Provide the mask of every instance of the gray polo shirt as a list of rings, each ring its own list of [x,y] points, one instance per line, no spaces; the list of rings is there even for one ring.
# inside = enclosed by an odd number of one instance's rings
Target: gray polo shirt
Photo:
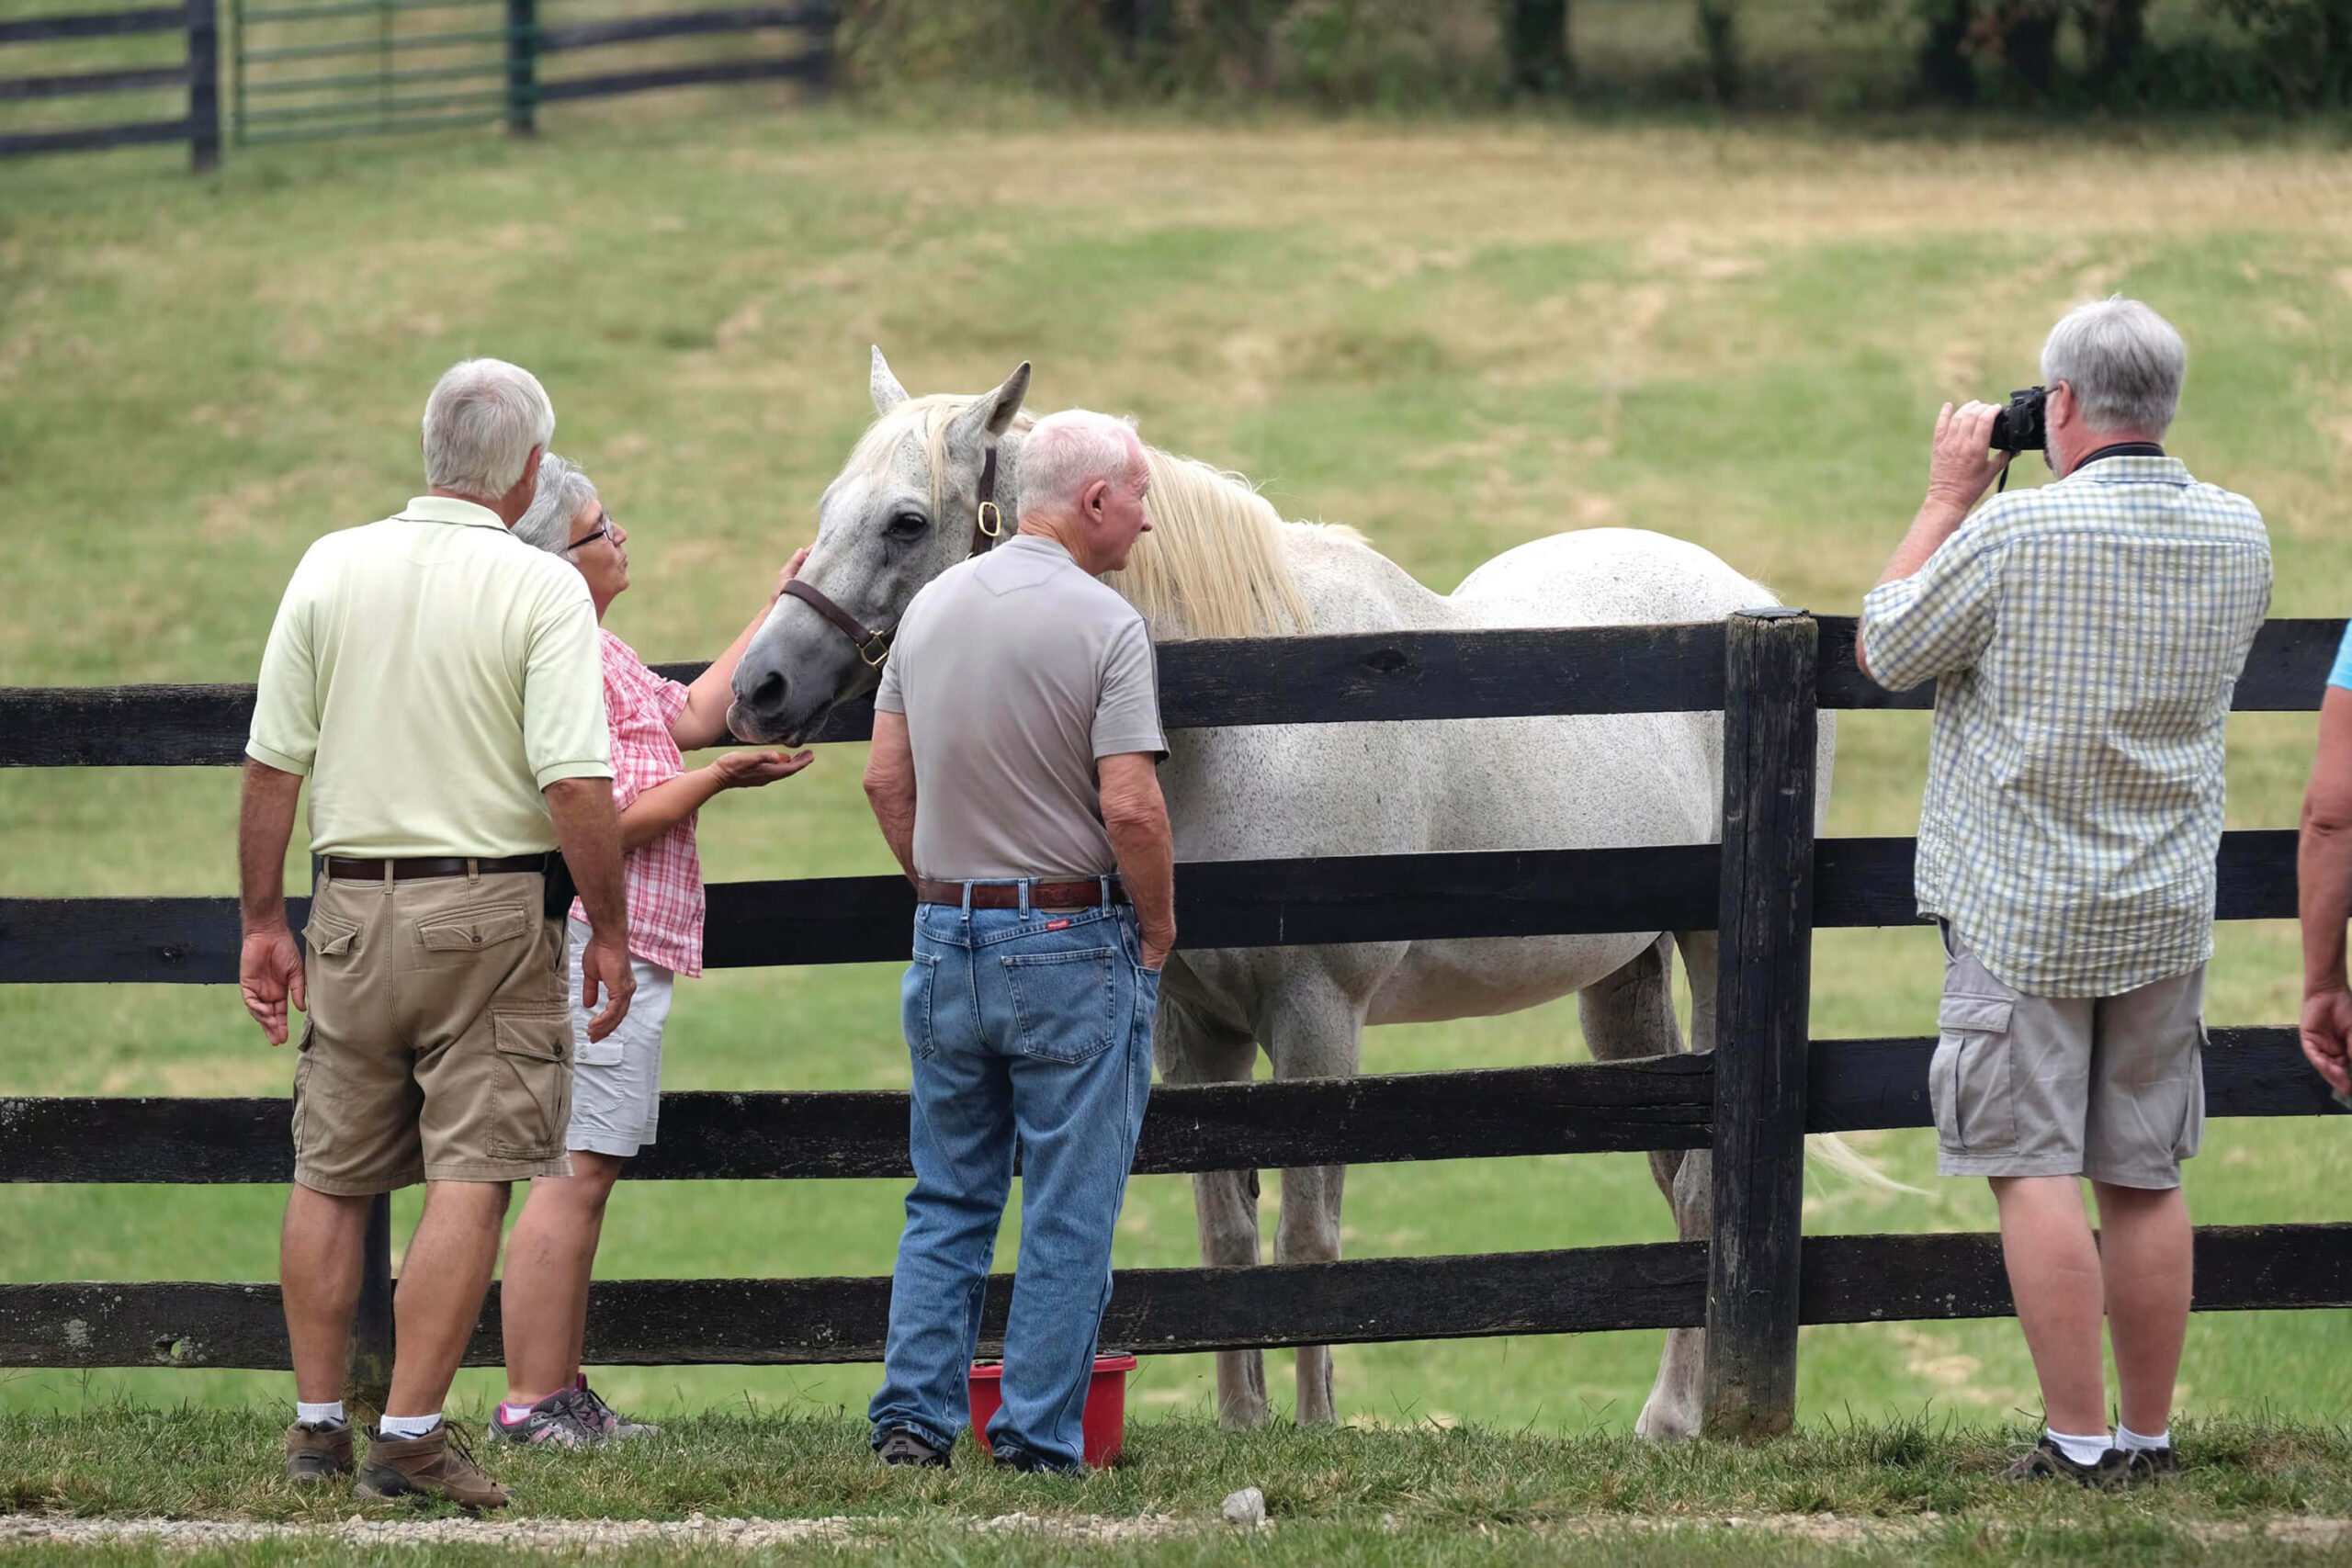
[[[916,773],[917,801],[913,852],[919,875],[943,880],[1091,877],[1116,870],[1114,855],[1102,819],[1094,762],[1102,756],[1166,750],[1159,719],[1154,662],[1146,624],[1134,606],[1079,567],[1057,542],[1021,534],[993,550],[952,568],[919,592],[902,617],[876,700],[876,709],[906,716]]]

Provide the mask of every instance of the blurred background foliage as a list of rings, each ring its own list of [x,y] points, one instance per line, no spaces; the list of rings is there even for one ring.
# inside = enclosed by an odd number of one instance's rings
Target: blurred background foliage
[[[841,61],[851,86],[884,93],[919,93],[958,83],[1019,85],[1102,101],[1273,98],[1337,108],[1485,108],[1521,100],[1561,100],[1596,107],[1714,105],[1736,108],[1889,112],[1939,106],[2043,112],[2133,114],[2176,110],[2309,113],[2341,108],[2352,95],[2352,0],[852,0],[840,28]]]

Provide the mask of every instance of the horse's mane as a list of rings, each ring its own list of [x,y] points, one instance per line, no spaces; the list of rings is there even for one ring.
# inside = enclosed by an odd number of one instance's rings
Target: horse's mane
[[[1102,578],[1143,614],[1156,639],[1250,637],[1308,633],[1313,620],[1282,547],[1283,520],[1272,505],[1241,476],[1205,463],[1146,446],[1151,483],[1147,504],[1154,527],[1138,540],[1125,570]]]
[[[978,400],[969,395],[932,394],[906,400],[875,420],[860,436],[844,466],[844,473],[862,473],[880,479],[888,476],[897,452],[910,434],[920,438],[924,448],[926,471],[930,478],[930,502],[934,517],[942,511],[944,499],[939,487],[946,467],[946,439],[954,420]],[[1015,414],[1012,429],[1025,432],[1035,421],[1025,409]]]
[[[1237,637],[1311,632],[1312,617],[1282,548],[1283,518],[1243,476],[1146,446],[1151,484],[1147,504],[1154,527],[1138,540],[1126,569],[1102,579],[1143,614],[1156,638]],[[876,419],[854,446],[843,471],[887,476],[900,447],[910,435],[922,441],[934,513],[941,509],[940,478],[946,468],[946,434],[955,419],[977,400],[965,395],[933,394],[907,400]],[[1025,410],[1014,417],[1013,430],[1025,432],[1035,421]]]

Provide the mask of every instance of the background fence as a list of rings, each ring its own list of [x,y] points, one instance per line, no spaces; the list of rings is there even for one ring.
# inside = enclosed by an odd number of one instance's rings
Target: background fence
[[[0,45],[76,41],[107,68],[0,78],[0,104],[187,86],[188,107],[184,118],[0,132],[0,156],[187,140],[198,170],[217,163],[224,130],[236,146],[497,124],[521,134],[536,130],[539,106],[689,85],[779,80],[821,85],[830,80],[838,6],[830,0],[684,9],[624,0],[620,10],[587,0],[188,0],[181,6],[49,16],[0,23]],[[127,64],[94,42],[175,30],[187,35],[186,60],[173,65]]]
[[[149,64],[0,76],[0,103],[42,102],[102,95],[146,94],[186,87],[187,111],[177,118],[0,132],[0,156],[93,150],[130,145],[187,141],[195,170],[209,169],[218,162],[221,131],[217,0],[187,0],[181,6],[35,17],[0,22],[0,46],[60,44],[83,40],[114,40],[164,33],[185,33],[186,57],[175,64]]]
[[[1749,1435],[1784,1428],[1792,1413],[1797,1324],[2007,1315],[2012,1308],[1994,1235],[1799,1235],[1803,1134],[1927,1125],[1928,1039],[1807,1041],[1805,970],[1815,928],[1914,924],[1911,840],[1812,838],[1812,734],[1816,708],[1928,707],[1931,693],[1883,694],[1854,667],[1852,620],[1788,614],[1696,626],[1351,636],[1178,644],[1162,649],[1163,717],[1170,728],[1723,709],[1726,738],[1723,844],[1191,863],[1179,872],[1179,919],[1190,948],[1697,928],[1722,932],[1717,1052],[1635,1062],[1157,1089],[1135,1162],[1140,1174],[1689,1146],[1716,1152],[1716,1242],[1120,1274],[1103,1337],[1141,1353],[1707,1325],[1710,1428]],[[592,1290],[586,1358],[606,1364],[834,1362],[879,1359],[887,1319],[887,1278],[600,1281]],[[285,1182],[291,1169],[283,1099],[0,1099],[0,1180],[69,1182]],[[206,1282],[0,1283],[0,1367],[286,1366],[288,1351],[274,1284]],[[631,1166],[638,1179],[868,1178],[908,1175],[902,1093],[665,1094],[662,1142]],[[0,983],[234,982],[238,933],[234,898],[0,899]],[[0,690],[0,766],[140,766],[235,763],[252,706],[250,686]],[[711,965],[867,962],[904,956],[912,896],[899,877],[722,884],[710,888]],[[2196,1306],[2201,1310],[2352,1306],[2352,1224],[2206,1227],[2198,1231]],[[2211,1115],[2339,1114],[2288,1027],[2215,1030],[2203,1065]],[[2234,698],[2239,709],[2315,710],[2343,622],[2276,620],[2264,627]],[[2293,832],[2225,834],[2215,914],[2225,920],[2295,915]],[[379,1203],[354,1365],[356,1396],[379,1385],[390,1348],[390,1206]],[[469,1351],[469,1365],[500,1359],[494,1298]],[[862,739],[872,721],[865,708],[837,713],[821,739]],[[1001,1335],[1008,1280],[992,1282],[984,1337]]]

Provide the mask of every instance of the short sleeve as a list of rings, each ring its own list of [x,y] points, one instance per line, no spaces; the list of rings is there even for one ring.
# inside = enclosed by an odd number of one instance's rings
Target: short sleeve
[[[1163,759],[1168,752],[1159,721],[1153,651],[1145,622],[1138,616],[1126,623],[1106,646],[1101,675],[1100,694],[1092,728],[1092,750],[1095,758],[1147,751]]]
[[[906,712],[903,692],[899,674],[901,660],[889,658],[884,664],[882,676],[874,702],[876,711],[902,715]]]
[[[245,753],[253,759],[285,773],[308,776],[316,756],[320,727],[320,697],[311,631],[312,583],[315,574],[311,555],[306,554],[285,591],[266,644],[259,673],[255,706]]]
[[[2335,660],[2327,678],[2327,685],[2352,690],[2352,623],[2347,623],[2346,633],[2339,647]]]
[[[1865,598],[1860,630],[1871,678],[1886,690],[1899,692],[1972,666],[1988,646],[1995,629],[1997,583],[1994,561],[1982,525],[1965,526],[1945,542],[1914,575],[1873,588]]]
[[[652,699],[663,728],[672,728],[687,708],[690,699],[690,688],[685,684],[652,674]]]
[[[540,790],[565,778],[612,778],[611,744],[605,712],[604,666],[594,605],[584,581],[568,570],[540,592],[531,616],[524,670],[524,739],[526,761]]]

